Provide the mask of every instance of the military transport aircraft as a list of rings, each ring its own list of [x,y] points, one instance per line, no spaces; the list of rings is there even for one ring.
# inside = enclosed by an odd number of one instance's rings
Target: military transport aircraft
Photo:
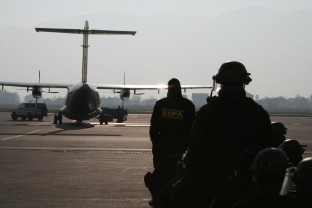
[[[82,79],[81,83],[73,84],[44,83],[10,82],[0,81],[0,85],[4,88],[4,86],[26,87],[27,91],[31,89],[33,97],[38,98],[42,96],[42,88],[49,89],[45,92],[51,92],[50,88],[64,88],[68,90],[67,97],[66,96],[65,106],[60,109],[60,112],[66,117],[70,119],[75,120],[79,123],[84,120],[88,120],[97,116],[103,111],[100,108],[100,98],[97,89],[111,89],[119,93],[122,101],[130,97],[130,90],[133,90],[135,95],[137,90],[154,90],[167,89],[168,85],[125,85],[107,85],[103,84],[93,85],[87,83],[87,74],[88,52],[88,35],[94,34],[105,35],[135,35],[137,31],[123,31],[101,30],[90,30],[89,27],[88,21],[85,21],[84,29],[51,28],[34,28],[38,32],[47,32],[68,33],[83,34],[83,42]],[[181,85],[182,89],[199,89],[210,88],[210,86],[202,85]]]

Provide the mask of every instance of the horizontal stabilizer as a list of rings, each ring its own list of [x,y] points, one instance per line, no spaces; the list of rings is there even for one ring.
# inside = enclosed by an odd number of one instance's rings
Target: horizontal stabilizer
[[[65,33],[70,33],[83,34],[83,31],[85,30],[77,29],[69,29],[53,28],[35,28],[36,32],[50,32]]]
[[[111,35],[135,35],[136,33],[136,31],[124,31],[106,30],[89,30],[75,29],[71,29],[53,28],[36,28],[34,29],[38,32],[49,32],[66,33],[83,34],[94,34]]]
[[[106,30],[88,30],[88,33],[91,34],[102,34],[115,35],[113,34],[120,35],[135,35],[136,33],[136,31],[122,31]]]

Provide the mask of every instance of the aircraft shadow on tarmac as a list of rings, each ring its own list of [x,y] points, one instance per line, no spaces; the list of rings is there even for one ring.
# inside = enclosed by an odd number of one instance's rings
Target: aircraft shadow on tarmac
[[[79,124],[75,123],[67,123],[63,124],[56,124],[55,127],[60,129],[60,130],[47,133],[46,135],[58,135],[67,136],[67,135],[71,136],[75,135],[73,136],[122,136],[119,134],[111,134],[107,133],[105,134],[93,133],[95,134],[86,133],[76,134],[66,133],[66,131],[71,130],[80,130],[84,129],[93,128],[94,126],[93,124],[87,123],[83,123]],[[63,132],[65,133],[62,133]]]
[[[119,134],[112,134],[108,133],[104,134],[94,133],[95,134],[87,133],[66,133],[66,130],[64,129],[56,131],[55,131],[42,134],[40,134],[38,135],[45,136],[53,135],[58,136],[56,135],[63,136],[81,136],[85,137],[88,136],[86,137],[90,136],[88,137],[97,136],[95,137],[102,136],[114,136],[118,137],[119,136],[123,136]]]
[[[55,124],[55,127],[58,128],[66,130],[75,130],[86,129],[96,127],[92,124],[88,123],[65,123],[61,124]]]
[[[117,136],[122,136],[121,134],[109,133],[91,133],[87,132],[79,133],[73,133],[76,131],[86,129],[94,128],[96,126],[95,125],[88,123],[79,123],[81,124],[73,123],[65,123],[61,124],[56,124],[54,125],[57,130],[53,131],[50,131],[46,133],[35,132],[30,135],[45,136],[53,135],[66,136],[91,136],[89,137],[96,136],[114,136],[119,137]],[[21,134],[19,133],[9,133],[1,132],[0,135],[9,135],[16,136]],[[13,125],[20,126],[24,126],[31,125],[33,124],[25,123],[19,123]]]

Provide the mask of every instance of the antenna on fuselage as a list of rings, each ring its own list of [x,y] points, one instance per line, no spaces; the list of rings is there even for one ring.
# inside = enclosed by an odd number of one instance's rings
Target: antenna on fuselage
[[[86,19],[85,24],[85,25],[83,30],[79,29],[70,29],[50,28],[36,28],[34,29],[38,32],[51,32],[66,33],[83,34],[83,46],[82,44],[83,50],[82,69],[82,83],[87,83],[87,73],[88,53],[88,46],[89,48],[88,41],[88,35],[91,34],[110,35],[135,35],[137,31],[124,31],[104,30],[89,30],[89,24],[87,20]]]

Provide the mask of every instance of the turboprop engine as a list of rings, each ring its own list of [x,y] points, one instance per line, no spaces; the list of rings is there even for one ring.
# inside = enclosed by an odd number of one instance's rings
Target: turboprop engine
[[[39,87],[33,87],[32,90],[32,96],[35,98],[41,98],[42,96],[42,89]]]
[[[120,99],[123,100],[128,100],[130,96],[130,90],[128,89],[122,89],[120,92]]]

